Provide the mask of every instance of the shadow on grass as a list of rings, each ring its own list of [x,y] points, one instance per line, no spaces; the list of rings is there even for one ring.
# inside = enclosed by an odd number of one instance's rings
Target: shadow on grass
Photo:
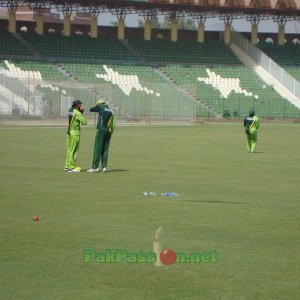
[[[126,172],[130,170],[126,169],[110,169],[112,170],[107,170],[107,173],[114,172]]]
[[[211,203],[228,204],[247,204],[247,202],[239,202],[227,201],[211,200],[184,200],[186,201],[182,200],[178,202],[184,202],[201,203]]]
[[[117,172],[126,172],[130,170],[126,169],[110,169],[112,170],[107,170],[106,173]],[[81,172],[87,172],[88,169],[82,169]],[[99,172],[95,172],[98,173],[102,173],[101,168]]]

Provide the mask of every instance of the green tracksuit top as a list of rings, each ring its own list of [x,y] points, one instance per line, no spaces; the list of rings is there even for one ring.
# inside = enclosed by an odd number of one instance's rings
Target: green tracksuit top
[[[99,113],[97,125],[97,129],[108,130],[112,135],[114,128],[115,124],[113,123],[115,122],[114,117],[113,111],[107,106],[109,105],[97,105],[89,109],[91,112],[95,112]]]
[[[246,130],[246,133],[251,134],[255,134],[260,125],[260,122],[258,117],[256,116],[247,116],[244,120],[244,126]]]
[[[73,113],[72,118],[70,122],[70,134],[74,136],[80,136],[80,125],[87,125],[87,120],[83,114],[79,110],[75,109],[73,109]]]

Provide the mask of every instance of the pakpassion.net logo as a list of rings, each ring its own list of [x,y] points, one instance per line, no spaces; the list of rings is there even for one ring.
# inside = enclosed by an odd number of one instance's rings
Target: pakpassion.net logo
[[[214,263],[218,262],[218,252],[215,250],[204,252],[191,252],[187,254],[183,252],[176,252],[171,249],[165,249],[159,253],[151,252],[129,252],[125,249],[106,249],[102,252],[98,252],[94,249],[84,249],[84,263],[125,263],[123,262],[131,263],[155,263],[155,265],[171,265],[175,263],[207,263],[211,262]]]

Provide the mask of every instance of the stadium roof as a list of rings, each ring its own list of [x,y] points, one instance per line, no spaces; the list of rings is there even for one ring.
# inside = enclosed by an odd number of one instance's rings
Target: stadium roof
[[[210,13],[214,15],[223,14],[229,14],[233,16],[238,15],[260,15],[292,17],[300,21],[300,1],[296,0],[167,0],[162,0],[158,1],[154,0],[81,0],[51,0],[47,1],[35,0],[24,1],[18,0],[10,0],[0,1],[0,6],[11,7],[27,4],[33,8],[47,8],[51,7],[65,10],[95,12],[111,11],[122,10],[126,13],[140,13],[147,12],[150,14],[164,14],[175,13],[178,15],[193,15]]]

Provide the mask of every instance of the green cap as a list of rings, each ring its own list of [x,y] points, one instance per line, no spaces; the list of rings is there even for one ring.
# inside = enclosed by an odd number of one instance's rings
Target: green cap
[[[250,108],[249,113],[250,116],[254,116],[255,114],[254,108]]]
[[[101,98],[102,99],[99,99],[97,100],[96,105],[100,105],[105,104],[105,100]]]

